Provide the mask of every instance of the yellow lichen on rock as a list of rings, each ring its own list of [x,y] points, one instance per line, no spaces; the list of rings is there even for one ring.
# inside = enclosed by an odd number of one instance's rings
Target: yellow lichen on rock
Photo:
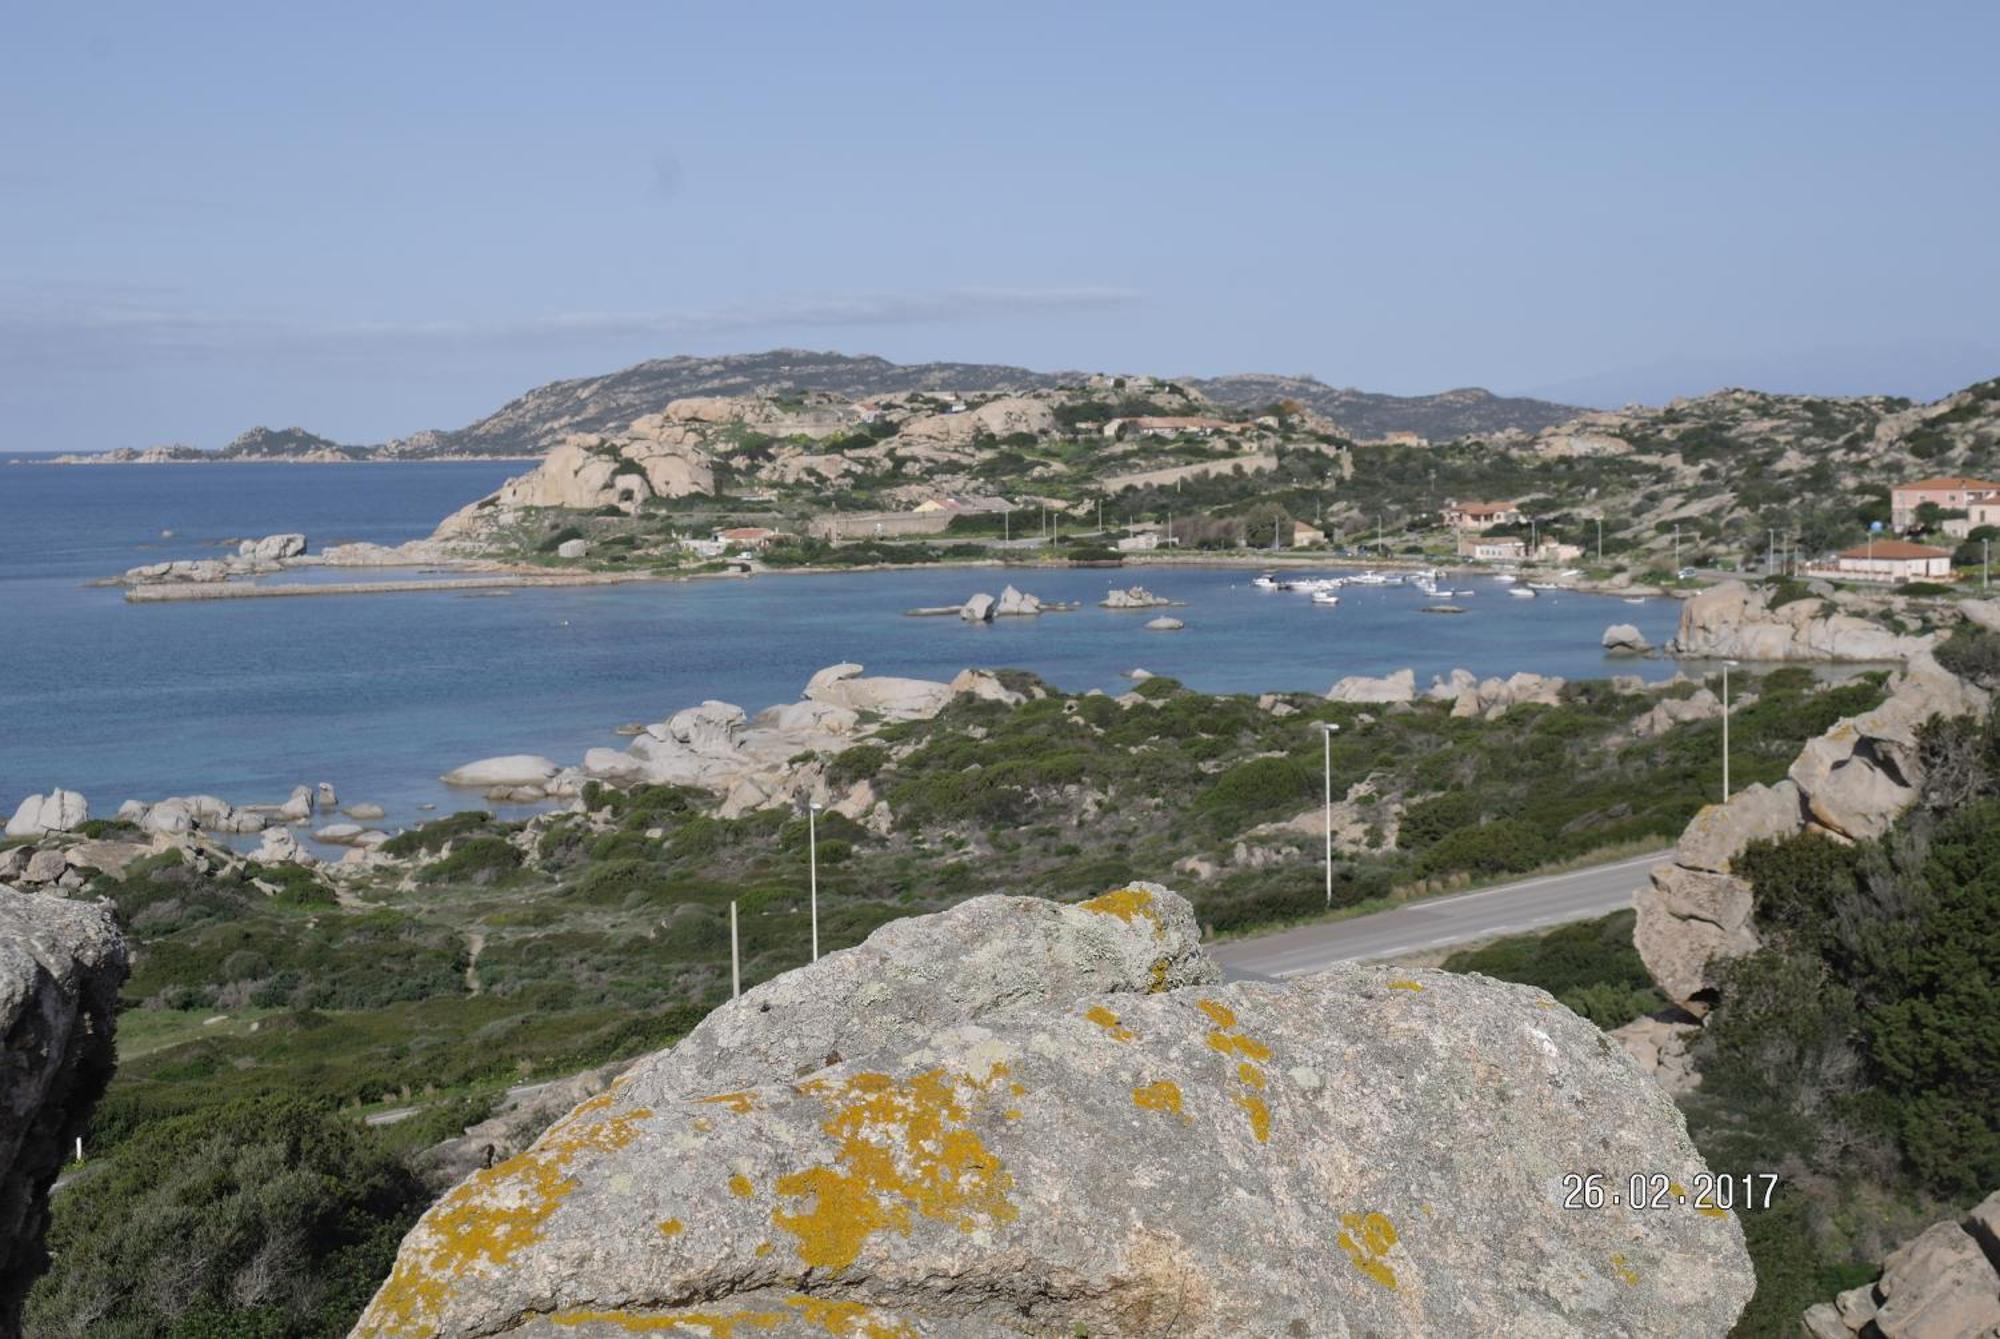
[[[800,1262],[808,1268],[838,1270],[853,1264],[870,1235],[889,1228],[908,1235],[913,1212],[969,1232],[982,1223],[1010,1223],[1019,1212],[1007,1196],[1014,1179],[969,1125],[968,1094],[974,1100],[1007,1071],[997,1063],[979,1080],[934,1069],[904,1079],[873,1072],[807,1083],[802,1090],[820,1098],[829,1114],[822,1128],[837,1141],[832,1163],[779,1176],[774,1186],[781,1197],[811,1197],[813,1206],[796,1213],[774,1208],[771,1222],[796,1236]]]
[[[1137,1035],[1121,1025],[1121,1021],[1118,1015],[1099,1003],[1088,1009],[1085,1014],[1086,1018],[1100,1027],[1114,1040],[1120,1042],[1131,1042]]]
[[[579,1106],[525,1152],[475,1174],[448,1195],[424,1217],[407,1242],[390,1277],[357,1324],[356,1336],[425,1336],[434,1332],[446,1304],[460,1281],[503,1266],[540,1238],[543,1225],[579,1183],[570,1176],[575,1162],[586,1154],[614,1152],[631,1144],[650,1111],[642,1108],[603,1116],[617,1099],[619,1084]]]
[[[1245,1111],[1249,1119],[1253,1135],[1259,1143],[1268,1142],[1270,1130],[1270,1114],[1268,1106],[1262,1098],[1253,1094],[1238,1094],[1234,1099]]]
[[[733,1091],[697,1098],[698,1102],[725,1106],[737,1114],[745,1114],[752,1110],[755,1104],[755,1095],[748,1091]]]
[[[751,1198],[754,1194],[754,1187],[749,1178],[740,1173],[730,1175],[728,1186],[731,1194],[739,1198]]]
[[[1133,1088],[1133,1102],[1143,1109],[1167,1112],[1178,1115],[1182,1113],[1182,1096],[1178,1085],[1170,1080],[1161,1080],[1153,1083]]]
[[[1641,1277],[1636,1270],[1631,1267],[1626,1256],[1622,1253],[1615,1253],[1610,1256],[1610,1263],[1614,1274],[1628,1286],[1638,1286]]]
[[[789,1321],[800,1320],[823,1330],[835,1339],[917,1339],[916,1332],[904,1324],[885,1318],[874,1308],[858,1302],[816,1298],[801,1294],[785,1299],[786,1311],[764,1308],[725,1312],[709,1310],[675,1310],[663,1312],[639,1312],[628,1310],[562,1310],[548,1317],[559,1327],[610,1326],[631,1334],[701,1335],[701,1339],[741,1339],[750,1332],[774,1330]]]
[[[1079,904],[1083,910],[1115,917],[1129,925],[1139,916],[1151,922],[1155,938],[1164,933],[1151,891],[1141,888],[1128,887],[1114,890]]]
[[[1352,1213],[1341,1214],[1340,1221],[1344,1230],[1338,1235],[1337,1242],[1359,1271],[1374,1281],[1393,1291],[1398,1289],[1396,1274],[1384,1257],[1399,1239],[1391,1219],[1377,1211],[1364,1214]]]
[[[659,1225],[659,1229],[663,1236],[670,1238],[680,1235],[685,1229],[684,1223],[675,1217],[662,1221]]]
[[[1388,989],[1420,992],[1424,990],[1424,986],[1416,981],[1405,979],[1395,979],[1387,982]]]

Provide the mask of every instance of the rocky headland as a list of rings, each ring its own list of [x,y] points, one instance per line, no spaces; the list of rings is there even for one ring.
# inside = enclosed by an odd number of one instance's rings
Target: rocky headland
[[[1220,984],[1186,902],[1142,883],[1075,906],[993,896],[880,929],[862,945],[786,974],[718,1009],[677,1047],[644,1060],[514,1158],[470,1177],[425,1214],[355,1336],[614,1335],[679,1328],[795,1335],[1330,1335],[1370,1333],[1710,1336],[1726,1331],[1752,1292],[1740,1225],[1728,1214],[1565,1210],[1560,1185],[1566,1172],[1660,1170],[1687,1184],[1704,1168],[1671,1101],[1593,1028],[1538,990],[1440,973],[1349,966],[1280,984]]]

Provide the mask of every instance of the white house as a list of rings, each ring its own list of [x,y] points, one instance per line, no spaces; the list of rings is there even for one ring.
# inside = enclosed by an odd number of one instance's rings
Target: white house
[[[1868,544],[1845,550],[1836,555],[1835,574],[1846,579],[1892,583],[1927,580],[1949,581],[1952,577],[1950,550],[1893,539],[1877,539]]]
[[[1461,535],[1458,545],[1458,555],[1480,561],[1520,562],[1526,557],[1526,541],[1519,536],[1491,537]]]

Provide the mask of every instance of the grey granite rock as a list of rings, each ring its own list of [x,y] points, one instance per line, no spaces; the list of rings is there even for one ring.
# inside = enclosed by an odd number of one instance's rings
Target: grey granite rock
[[[1565,1209],[1565,1175],[1661,1172],[1686,1185],[1703,1168],[1671,1100],[1594,1028],[1534,989],[1450,974],[1349,966],[1285,983],[1216,985],[1185,902],[1162,889],[1137,885],[1075,907],[996,897],[883,928],[865,944],[759,987],[571,1113],[517,1158],[476,1174],[437,1204],[404,1242],[395,1270],[357,1326],[356,1335],[611,1336],[636,1332],[883,1336],[1358,1336],[1363,1335],[1710,1336],[1727,1331],[1753,1288],[1738,1223],[1691,1210]]]

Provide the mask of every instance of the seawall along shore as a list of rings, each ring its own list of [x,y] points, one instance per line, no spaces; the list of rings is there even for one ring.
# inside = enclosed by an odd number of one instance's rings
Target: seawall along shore
[[[538,587],[597,586],[660,579],[640,574],[591,573],[556,575],[517,575],[389,581],[272,585],[229,584],[147,585],[126,590],[125,601],[135,603],[292,597]]]

